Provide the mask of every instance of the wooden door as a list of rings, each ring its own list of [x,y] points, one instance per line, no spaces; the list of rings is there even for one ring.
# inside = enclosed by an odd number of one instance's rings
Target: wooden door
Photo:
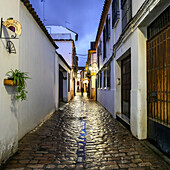
[[[63,101],[63,75],[62,71],[59,70],[59,101]]]
[[[148,118],[150,118],[163,124],[170,125],[170,39],[169,41],[170,35],[170,27],[168,27],[162,31],[157,35],[147,42],[147,88],[148,114]]]
[[[165,152],[169,153],[170,156],[170,153],[170,118],[170,26],[168,26],[165,28],[157,34],[151,39],[147,41],[147,101],[148,123],[148,139],[152,141]]]
[[[121,65],[122,81],[122,101],[121,99],[122,103],[122,117],[123,115],[125,119],[126,118],[129,122],[130,120],[130,98],[131,82],[131,57],[129,54],[129,56],[122,60]]]

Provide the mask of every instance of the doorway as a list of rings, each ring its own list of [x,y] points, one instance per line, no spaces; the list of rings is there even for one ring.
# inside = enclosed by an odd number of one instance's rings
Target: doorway
[[[121,107],[122,109],[121,108],[122,118],[123,118],[127,121],[130,122],[130,99],[131,83],[131,55],[129,54],[126,58],[121,61],[121,72],[122,76],[121,91]]]
[[[160,148],[165,152],[170,155],[170,100],[170,26],[167,26],[158,33],[150,39],[147,42],[147,103],[148,131],[147,136],[148,134],[148,139],[158,146]]]

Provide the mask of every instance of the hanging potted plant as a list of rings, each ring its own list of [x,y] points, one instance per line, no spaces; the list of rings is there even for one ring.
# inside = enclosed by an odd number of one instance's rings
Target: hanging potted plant
[[[24,100],[26,100],[26,94],[29,93],[25,90],[26,84],[26,79],[30,79],[30,77],[28,77],[28,73],[19,71],[20,70],[15,69],[15,71],[11,70],[5,74],[8,76],[8,79],[4,79],[4,85],[17,86],[17,91],[18,95],[17,93],[16,98],[17,100],[21,99],[21,101]]]

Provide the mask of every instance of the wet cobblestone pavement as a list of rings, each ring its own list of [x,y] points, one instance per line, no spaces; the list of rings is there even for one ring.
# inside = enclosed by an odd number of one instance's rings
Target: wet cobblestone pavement
[[[76,96],[70,103],[66,104],[63,110],[55,113],[51,118],[35,131],[33,131],[28,134],[20,141],[18,153],[14,156],[12,158],[4,169],[28,170],[35,169],[87,169],[140,169],[164,169],[166,170],[170,168],[162,159],[151,150],[144,146],[141,141],[139,141],[133,137],[127,129],[121,125],[118,121],[113,119],[111,115],[98,103],[79,96]]]

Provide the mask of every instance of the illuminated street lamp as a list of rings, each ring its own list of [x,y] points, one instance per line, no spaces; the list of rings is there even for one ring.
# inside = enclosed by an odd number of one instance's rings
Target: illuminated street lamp
[[[92,71],[92,66],[91,67],[90,65],[89,70]]]

